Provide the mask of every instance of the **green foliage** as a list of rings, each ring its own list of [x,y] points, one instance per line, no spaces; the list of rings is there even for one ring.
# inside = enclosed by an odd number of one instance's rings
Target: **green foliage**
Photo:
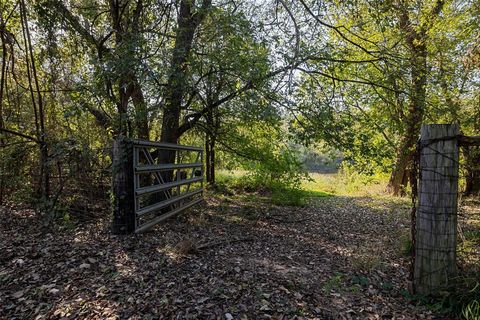
[[[356,168],[352,166],[347,164],[343,164],[341,169],[341,173],[345,179],[347,191],[353,193],[371,186],[380,185],[387,179],[387,175],[381,171],[365,173],[359,172]]]
[[[295,188],[286,188],[282,186],[272,188],[271,200],[272,204],[282,206],[305,206],[308,194],[303,190]]]
[[[313,190],[309,190],[299,187],[290,186],[277,181],[258,179],[259,176],[245,171],[225,172],[221,171],[217,178],[215,187],[215,191],[230,195],[238,194],[238,192],[255,192],[266,198],[268,202],[274,205],[285,206],[304,206],[310,198],[319,197],[327,197],[331,195],[324,192]]]
[[[412,240],[409,238],[411,237],[403,237],[401,240],[401,251],[404,256],[411,257],[411,256],[414,251],[414,246]]]
[[[251,170],[252,179],[260,183],[264,183],[270,185],[276,185],[294,188],[298,188],[302,180],[308,178],[307,174],[303,170],[302,165],[293,153],[282,147],[278,152],[270,154],[261,154],[261,161],[256,161],[246,165],[245,167]]]
[[[471,131],[479,119],[474,116],[476,109],[478,115],[478,69],[469,67],[465,62],[466,54],[472,51],[478,19],[478,11],[467,4],[460,5],[457,1],[442,2],[420,1],[395,5],[391,2],[352,1],[336,1],[325,8],[333,24],[342,27],[350,36],[332,29],[327,37],[318,37],[314,45],[324,50],[308,66],[308,71],[299,76],[297,89],[294,94],[296,103],[295,115],[290,122],[291,131],[296,133],[299,140],[309,142],[321,140],[342,152],[349,166],[361,173],[391,172],[400,143],[409,127],[408,115],[412,106],[425,103],[426,107],[421,109],[422,115],[415,120],[418,127],[421,122],[440,123],[460,122],[466,131]],[[399,21],[405,18],[416,28],[426,27],[423,41],[415,41],[425,45],[427,71],[425,75],[425,98],[415,101],[415,90],[422,89],[412,85],[413,53],[407,46],[407,32]],[[442,4],[438,15],[432,9],[438,3]],[[342,59],[349,62],[339,63]]]
[[[325,282],[322,288],[323,291],[327,292],[327,293],[340,291],[342,287],[344,275],[339,273],[335,274],[337,275],[331,277],[328,281]]]
[[[480,297],[478,300],[474,300],[467,304],[462,310],[462,317],[466,320],[476,320],[480,319]]]
[[[231,128],[227,136],[221,137],[220,153],[218,153],[219,165],[228,170],[236,170],[240,169],[246,171],[249,184],[258,188],[264,186],[282,186],[290,188],[299,188],[302,181],[308,178],[308,174],[304,169],[303,165],[294,149],[284,141],[288,139],[287,135],[280,126],[267,120],[261,122],[251,123],[251,126],[239,125]]]
[[[405,289],[401,292],[404,297],[412,302],[425,306],[435,312],[447,315],[455,315],[467,320],[476,320],[480,318],[480,310],[479,306],[480,298],[480,280],[477,273],[476,275],[462,275],[456,279],[456,285],[447,291],[443,291],[441,295],[433,297],[434,296],[419,295],[421,294],[411,295]]]
[[[31,162],[36,158],[32,158],[32,145],[16,144],[1,148],[0,161],[0,176],[2,188],[2,201],[11,201],[15,203],[31,203],[31,195],[34,189],[33,180],[28,174],[32,169]]]
[[[300,106],[301,114],[289,123],[291,130],[303,144],[313,141],[325,141],[330,147],[341,151],[344,161],[350,167],[361,173],[372,174],[377,171],[387,172],[391,166],[395,150],[394,146],[383,137],[382,133],[389,128],[383,123],[384,119],[378,119],[379,115],[366,115],[352,107],[352,111],[344,105],[332,105],[329,100],[324,101],[325,97],[319,96],[317,92],[325,89],[318,87],[317,81],[305,80],[296,97]]]
[[[458,279],[458,285],[456,291],[452,295],[451,299],[449,299],[449,305],[453,312],[457,314],[461,314],[466,320],[475,320],[480,319],[480,278],[478,274],[472,274],[463,276]]]

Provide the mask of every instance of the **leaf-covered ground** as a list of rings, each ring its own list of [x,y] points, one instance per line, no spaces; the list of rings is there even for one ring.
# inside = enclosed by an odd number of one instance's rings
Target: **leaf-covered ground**
[[[108,218],[97,218],[93,223],[44,229],[29,210],[0,209],[0,318],[13,319],[79,319],[365,319],[434,319],[434,315],[424,308],[409,304],[407,295],[408,259],[402,252],[402,244],[408,232],[408,208],[405,204],[370,198],[336,197],[314,198],[306,207],[278,207],[270,205],[257,196],[249,194],[235,197],[209,196],[205,205],[168,221],[148,233],[135,236],[112,236],[109,231]]]

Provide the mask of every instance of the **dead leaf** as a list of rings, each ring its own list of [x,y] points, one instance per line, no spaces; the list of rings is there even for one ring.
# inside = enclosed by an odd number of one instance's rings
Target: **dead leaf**
[[[22,297],[24,293],[24,292],[25,291],[21,290],[19,291],[18,291],[12,294],[12,297],[18,299]]]

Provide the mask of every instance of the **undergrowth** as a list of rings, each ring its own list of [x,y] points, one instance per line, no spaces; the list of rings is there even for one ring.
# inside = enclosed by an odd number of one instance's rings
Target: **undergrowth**
[[[405,291],[403,294],[410,302],[425,306],[434,312],[450,316],[455,316],[465,320],[480,320],[480,279],[478,275],[461,275],[456,280],[456,286],[444,291],[439,295],[435,297],[418,294],[412,295]]]
[[[297,178],[292,180],[284,179],[272,179],[267,175],[247,172],[239,170],[231,171],[218,171],[215,190],[232,195],[240,191],[245,192],[257,192],[268,197],[272,204],[283,206],[304,206],[310,198],[330,196],[334,195],[341,196],[355,196],[392,197],[385,193],[386,185],[389,177],[384,174],[379,173],[372,175],[359,174],[347,168],[343,168],[340,172],[332,174],[309,173],[302,179]]]
[[[386,192],[385,192],[388,179],[387,175],[379,173],[372,175],[361,174],[351,170],[343,169],[340,172],[331,174],[311,173],[309,174],[311,179],[302,181],[302,187],[307,190],[316,191],[320,191],[342,196],[387,196]]]
[[[319,190],[309,190],[302,187],[298,184],[289,185],[283,182],[269,179],[262,179],[257,176],[245,174],[241,172],[222,172],[222,174],[218,175],[215,187],[216,191],[231,195],[241,192],[255,192],[266,197],[271,204],[281,206],[302,206],[306,205],[309,198],[316,197],[325,197],[330,196],[330,194]]]

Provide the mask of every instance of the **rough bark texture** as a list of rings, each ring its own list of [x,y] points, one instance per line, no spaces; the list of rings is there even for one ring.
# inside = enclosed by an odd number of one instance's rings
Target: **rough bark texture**
[[[135,228],[134,194],[133,175],[133,147],[132,143],[122,136],[118,136],[113,143],[113,158],[112,173],[113,193],[114,197],[113,204],[113,219],[112,230],[114,234],[124,234],[134,232]]]
[[[414,278],[414,290],[421,294],[434,295],[445,289],[451,284],[456,272],[457,220],[458,165],[458,142],[455,136],[459,134],[459,125],[423,125],[421,135],[421,143],[422,147],[420,155],[420,180],[416,224]],[[433,142],[432,139],[440,139]]]
[[[194,36],[199,25],[202,21],[211,5],[211,0],[204,0],[199,11],[194,13],[195,1],[191,0],[182,0],[180,4],[180,8],[178,20],[178,26],[175,38],[175,44],[171,61],[166,91],[166,103],[163,114],[161,136],[161,142],[177,143],[180,135],[179,126],[180,128],[180,117],[184,98],[188,89],[187,84],[187,62],[191,52]],[[172,161],[171,155],[166,154],[167,160]]]
[[[424,22],[417,29],[413,25],[406,8],[400,9],[400,29],[405,33],[405,40],[410,52],[411,76],[409,108],[405,118],[405,128],[403,136],[397,150],[397,155],[394,167],[388,185],[388,191],[395,195],[404,195],[408,181],[409,171],[409,167],[411,163],[416,143],[420,132],[420,128],[423,118],[426,104],[427,64],[427,49],[428,31],[431,27],[434,20],[443,8],[443,1],[437,1]]]
[[[162,124],[160,140],[163,142],[174,143],[178,143],[179,136],[184,132],[180,132],[180,118],[183,106],[184,98],[188,89],[187,82],[187,62],[191,52],[194,36],[199,25],[202,21],[211,5],[211,0],[204,0],[201,7],[194,13],[195,4],[195,0],[181,0],[178,20],[178,26],[175,38],[175,43],[171,60],[168,80],[166,88],[165,105],[163,112]],[[175,151],[164,150],[158,154],[159,163],[175,163]],[[165,171],[162,175],[165,182],[173,181],[173,171]]]
[[[427,53],[425,45],[416,45],[415,42],[416,37],[409,41],[411,52],[411,61],[412,67],[411,71],[412,87],[412,94],[410,98],[408,113],[406,117],[406,128],[398,149],[395,166],[389,181],[389,191],[395,195],[404,195],[408,179],[408,168],[411,163],[416,143],[418,139],[425,108],[427,61]]]

